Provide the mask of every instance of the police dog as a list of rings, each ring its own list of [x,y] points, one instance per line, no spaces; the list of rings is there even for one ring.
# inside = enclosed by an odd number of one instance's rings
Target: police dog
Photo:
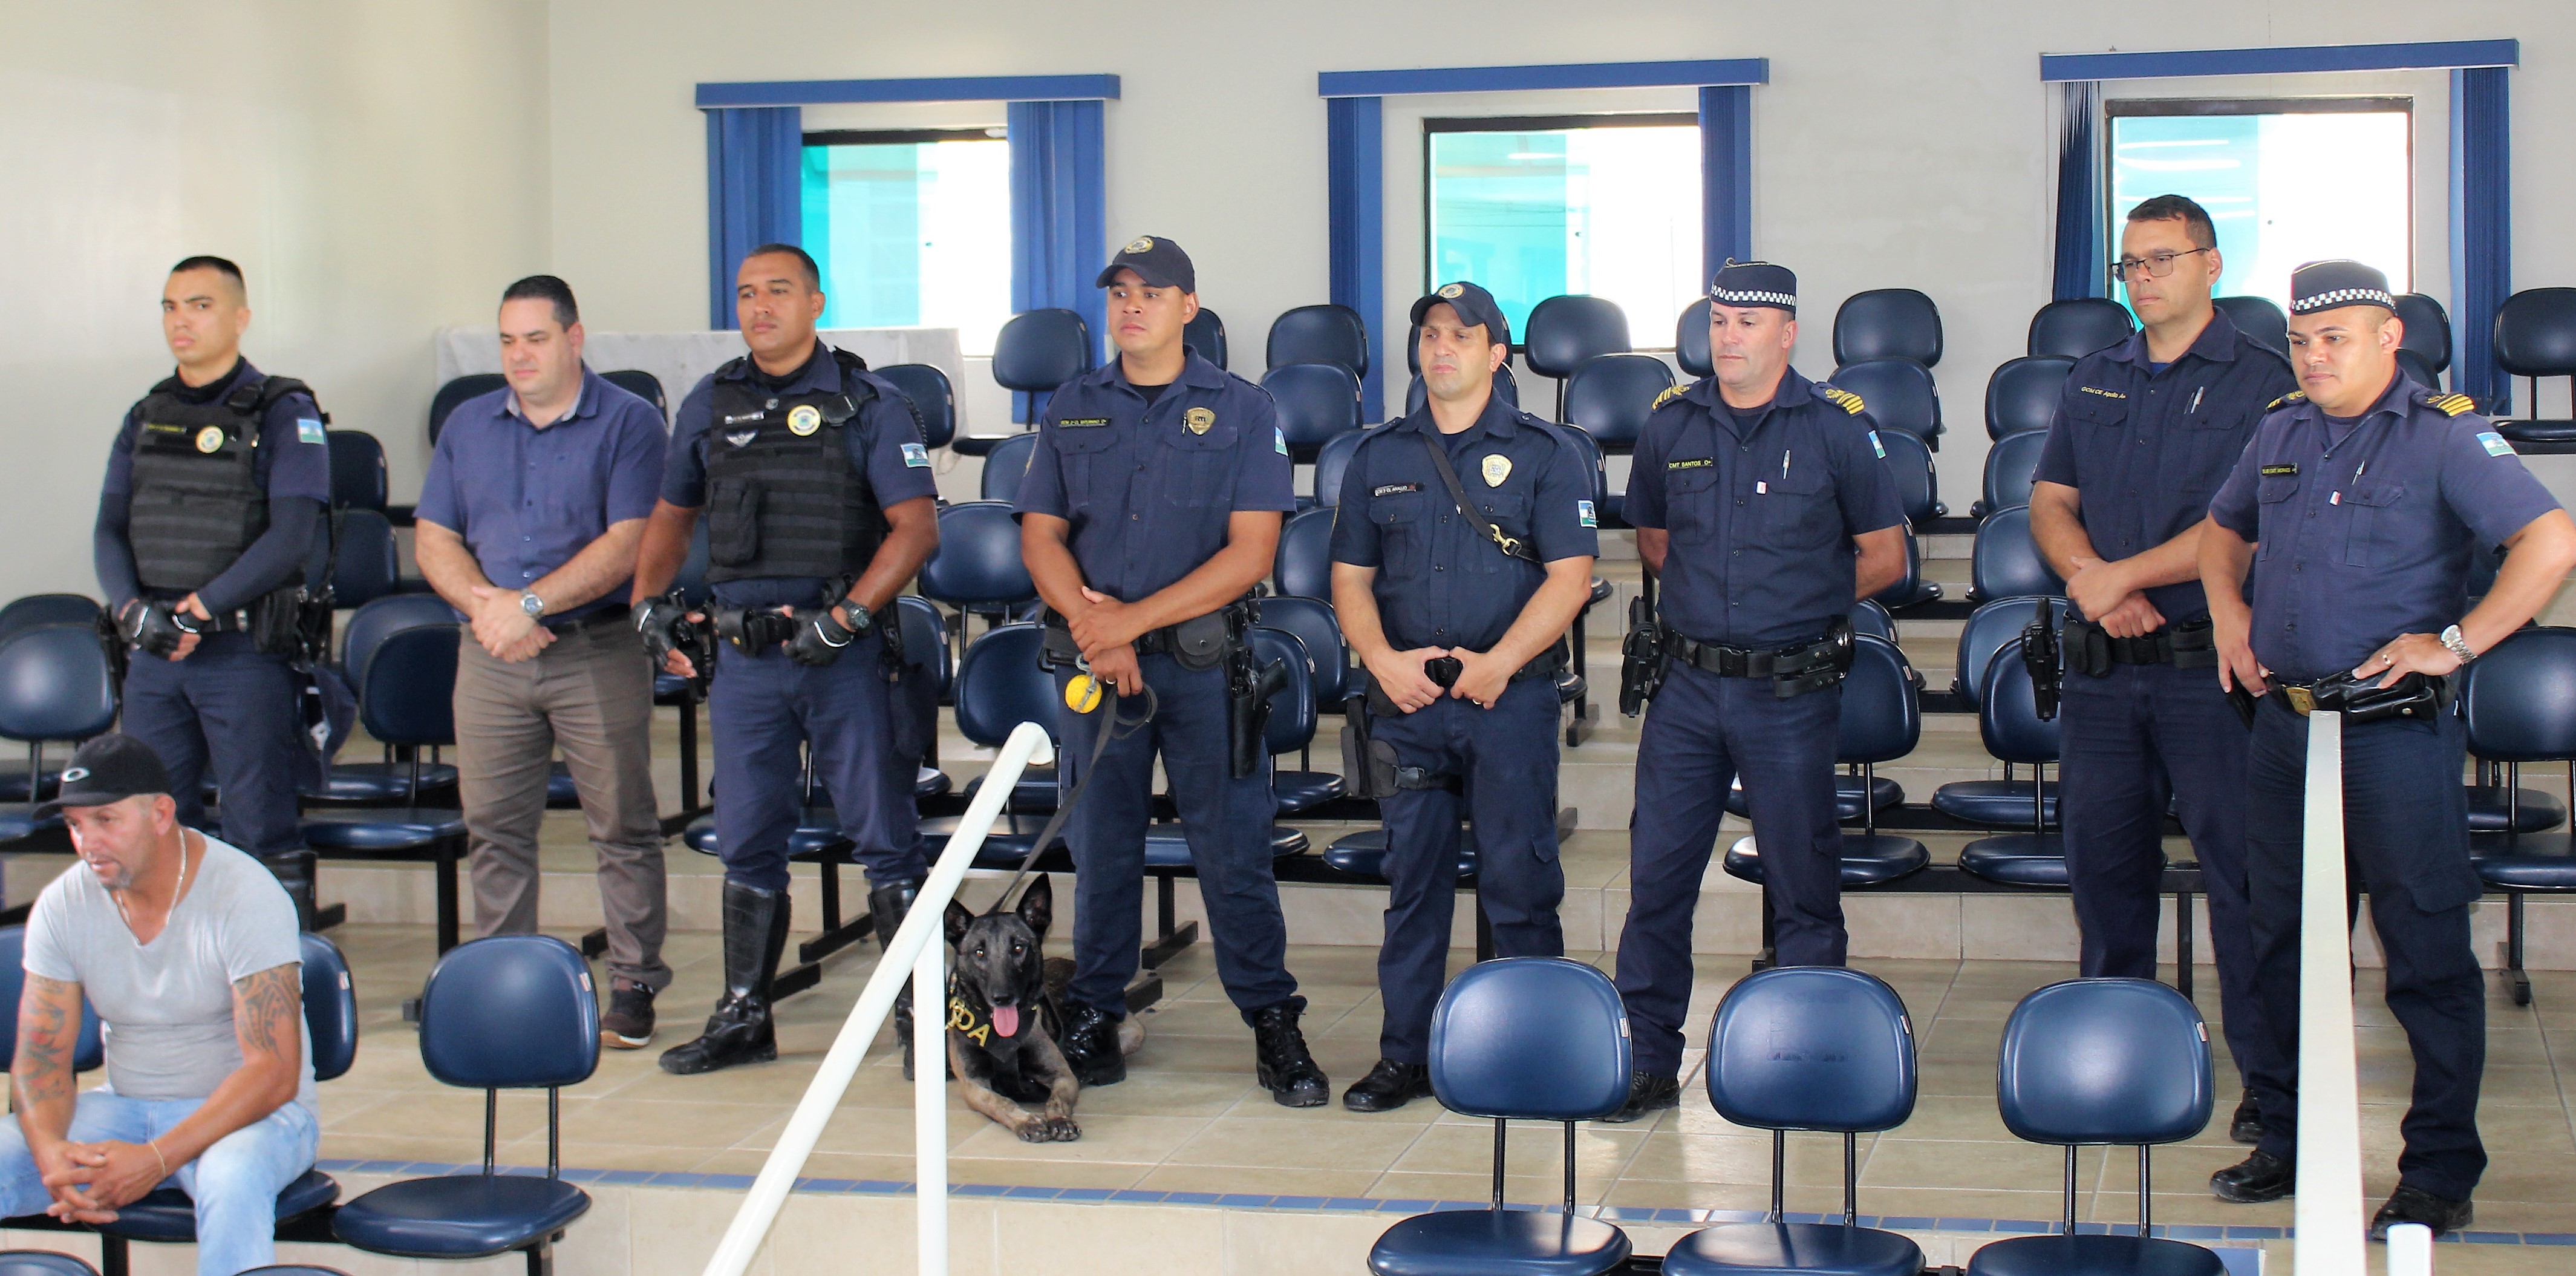
[[[1042,957],[1042,943],[1053,914],[1050,879],[1036,874],[1012,912],[1000,906],[979,917],[952,899],[945,913],[945,932],[956,953],[949,980],[946,1024],[949,1068],[962,1084],[965,1104],[1031,1143],[1079,1140],[1080,1130],[1072,1115],[1080,1086],[1053,1038],[1060,1029],[1060,997],[1073,963]],[[1022,1104],[1043,1105],[1034,1112]]]

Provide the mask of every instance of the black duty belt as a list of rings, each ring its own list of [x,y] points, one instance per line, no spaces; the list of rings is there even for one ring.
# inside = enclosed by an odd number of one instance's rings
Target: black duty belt
[[[630,604],[618,603],[571,619],[542,621],[543,626],[558,637],[567,637],[610,626],[628,627],[631,610]]]
[[[1145,632],[1131,644],[1139,657],[1157,654],[1169,655],[1184,666],[1198,671],[1214,667],[1222,660],[1230,642],[1229,615],[1246,605],[1238,602],[1187,620]],[[1074,665],[1081,655],[1070,636],[1067,620],[1049,608],[1042,619],[1045,642],[1041,654],[1041,666],[1050,670]]]
[[[1836,655],[1836,645],[1830,638],[1774,650],[1752,650],[1702,642],[1680,634],[1668,632],[1668,650],[1675,659],[1720,677],[1773,678],[1785,672],[1800,672]]]
[[[2062,629],[2066,668],[2096,677],[2107,676],[2112,665],[2147,665],[2170,664],[2180,669],[2215,668],[2218,662],[2211,622],[2204,618],[2184,622],[2131,638],[2114,636],[2097,623],[2070,616]]]

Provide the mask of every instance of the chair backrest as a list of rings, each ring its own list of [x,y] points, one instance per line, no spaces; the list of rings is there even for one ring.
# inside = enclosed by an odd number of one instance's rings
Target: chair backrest
[[[1351,685],[1350,652],[1329,601],[1305,596],[1283,595],[1258,599],[1255,605],[1258,624],[1295,635],[1301,643],[1312,668],[1315,700],[1319,710],[1324,706],[1338,706],[1347,696]]]
[[[460,641],[458,624],[412,627],[391,634],[376,646],[359,683],[360,719],[369,736],[382,743],[396,745],[452,745],[457,743],[452,701]]]
[[[1577,367],[1566,385],[1564,418],[1567,423],[1581,426],[1605,452],[1631,452],[1658,397],[1675,384],[1671,368],[1660,359],[1644,354],[1621,353],[1596,356]]]
[[[397,632],[424,627],[453,627],[461,622],[456,612],[435,594],[403,593],[385,595],[359,606],[342,629],[342,663],[352,687],[362,687],[370,661],[383,642]]]
[[[70,624],[95,626],[104,611],[102,604],[86,595],[67,593],[46,593],[20,597],[0,608],[0,641],[22,630],[41,625]]]
[[[997,334],[991,366],[996,382],[1007,390],[1046,393],[1094,368],[1094,342],[1083,317],[1073,309],[1045,308],[1022,312],[1005,323]]]
[[[1926,601],[1922,593],[1920,546],[1909,527],[1904,533],[1905,557],[1904,570],[1899,579],[1871,598],[1890,608]]]
[[[330,486],[330,504],[336,509],[364,509],[382,512],[386,507],[389,491],[385,453],[379,440],[365,431],[333,429],[326,432]]]
[[[434,394],[427,418],[427,432],[431,445],[435,446],[447,417],[463,402],[507,387],[508,381],[499,373],[472,373],[460,376],[440,386]]]
[[[1036,591],[1021,555],[1019,526],[1009,504],[992,500],[955,504],[937,512],[941,543],[921,569],[918,586],[924,596],[953,606],[1015,604],[1036,598]]]
[[[1928,366],[1938,365],[1943,349],[1943,331],[1936,304],[1925,294],[1909,287],[1867,290],[1851,295],[1837,309],[1831,338],[1836,363],[1845,364],[1883,358],[1906,358]]]
[[[1764,1129],[1868,1132],[1894,1128],[1909,1119],[1917,1094],[1916,1048],[1907,1011],[1896,992],[1878,978],[1856,970],[1818,966],[1784,966],[1764,970],[1734,984],[1723,997],[1712,1022],[1706,1082],[1714,1110],[1732,1124]]]
[[[1000,625],[971,642],[959,666],[955,684],[955,707],[958,730],[970,740],[985,747],[999,747],[1022,721],[1036,721],[1053,736],[1058,725],[1055,677],[1038,665],[1043,645],[1042,627],[1034,622]]]
[[[1313,495],[1317,504],[1327,509],[1338,505],[1349,461],[1368,434],[1368,428],[1338,433],[1325,440],[1316,450],[1313,463]]]
[[[1938,515],[1937,478],[1929,446],[1924,438],[1907,430],[1883,428],[1877,431],[1879,446],[1885,453],[1884,461],[1895,482],[1908,524],[1921,527]]]
[[[1279,315],[1269,328],[1265,350],[1265,366],[1273,368],[1302,363],[1328,363],[1340,365],[1357,377],[1365,377],[1369,367],[1369,344],[1365,319],[1350,307],[1334,304],[1318,304],[1294,308]]]
[[[1356,375],[1342,364],[1317,362],[1272,365],[1260,381],[1273,400],[1277,424],[1283,433],[1293,461],[1312,461],[1322,444],[1341,434],[1357,433],[1361,426],[1360,386]]]
[[[347,1073],[354,1062],[358,1039],[357,1007],[352,976],[345,957],[333,941],[318,933],[300,933],[302,1005],[312,1050],[311,1064],[317,1081],[330,1081]]]
[[[2074,359],[2062,356],[2028,356],[2011,360],[1999,366],[1989,379],[1985,401],[1985,419],[1990,438],[1999,439],[2015,433],[2047,430],[2052,424],[2065,380],[2074,366]]]
[[[2051,356],[2075,360],[2127,338],[2135,329],[2129,312],[2118,303],[2102,296],[2052,301],[2039,309],[2033,316],[2027,333],[2026,354],[2035,357]]]
[[[335,607],[357,608],[400,589],[398,549],[394,529],[385,515],[373,509],[349,509],[340,513],[330,584]]]
[[[1279,690],[1270,697],[1270,712],[1265,725],[1265,750],[1273,756],[1306,748],[1313,741],[1317,728],[1319,708],[1316,687],[1319,673],[1307,648],[1296,634],[1283,628],[1256,626],[1249,633],[1256,667],[1266,667],[1274,662],[1282,663],[1285,678]]]
[[[1591,473],[1596,515],[1605,507],[1608,499],[1606,468],[1601,447],[1587,431],[1579,426],[1566,425],[1557,427],[1564,439],[1574,447],[1582,465]]]
[[[578,951],[560,939],[541,935],[501,935],[469,941],[450,950],[436,963],[423,988],[419,1025],[420,1051],[427,1071],[444,1084],[482,1089],[563,1087],[578,1084],[594,1074],[599,1055],[599,1011],[591,974]]]
[[[116,687],[97,631],[93,625],[54,624],[30,627],[0,641],[0,737],[23,743],[62,740],[84,740],[107,732],[116,721]]]
[[[2466,668],[2462,696],[2465,703],[2469,752],[2482,759],[2499,762],[2540,762],[2576,758],[2576,628],[2526,628],[2507,637]]]
[[[1329,603],[1332,597],[1330,546],[1336,507],[1320,507],[1292,515],[1283,526],[1275,556],[1272,580],[1279,594],[1321,599]]]
[[[899,364],[872,369],[881,377],[893,384],[911,402],[922,430],[926,447],[937,448],[948,445],[955,436],[956,419],[954,386],[944,370],[930,364]]]
[[[2497,363],[2512,375],[2530,377],[2576,376],[2576,287],[2551,287],[2525,290],[2510,295],[2499,309],[2494,322],[2493,347]]]
[[[1954,689],[1973,709],[1982,693],[1985,669],[1999,647],[2018,636],[2036,619],[2041,598],[2034,596],[2000,598],[1980,605],[1962,625],[1954,668]],[[2062,626],[2065,607],[2062,600],[2053,603],[2052,614]]]
[[[1991,510],[2027,505],[2030,501],[2036,467],[2048,436],[2045,432],[2025,431],[2005,436],[1992,442],[1986,459],[1982,495],[1985,508]]]
[[[1982,603],[1988,600],[2026,595],[2063,595],[2064,584],[2039,551],[2032,533],[2027,504],[1990,511],[1977,530],[1972,555],[1972,601]]]
[[[2006,1127],[2019,1138],[2064,1145],[2174,1143],[2196,1136],[2205,1128],[2213,1105],[2213,1078],[2207,1026],[2189,999],[2160,983],[2142,979],[2079,979],[2046,986],[2022,998],[2005,1025],[1997,1073],[1997,1104]]]
[[[0,926],[0,1072],[13,1066],[17,1020],[24,989],[24,963],[25,925]],[[93,1070],[104,1065],[102,1024],[86,995],[82,1000],[81,1024],[75,1040],[73,1066],[76,1073]]]
[[[1505,363],[1495,369],[1492,379],[1492,392],[1514,408],[1519,406],[1517,383],[1509,364]],[[1416,370],[1408,383],[1404,412],[1408,414],[1421,411],[1428,402],[1427,385]]]
[[[1676,362],[1686,376],[1705,377],[1714,373],[1709,331],[1710,321],[1710,299],[1704,295],[1694,300],[1681,314],[1676,323]]]
[[[1873,599],[1861,599],[1856,602],[1849,619],[1856,633],[1874,636],[1893,642],[1897,640],[1896,624],[1892,615],[1885,607]]]
[[[1922,718],[1910,667],[1894,641],[1857,631],[1856,624],[1854,662],[1843,683],[1836,761],[1847,764],[1888,762],[1912,753],[1920,741]]]
[[[1627,320],[1619,305],[1606,298],[1584,295],[1561,295],[1539,301],[1523,324],[1524,360],[1533,373],[1552,378],[1567,378],[1586,361],[1604,354],[1628,352],[1632,347]]]
[[[2402,346],[2395,353],[2395,359],[2401,371],[2409,378],[2424,388],[2437,390],[2442,387],[2438,371],[2416,350]]]
[[[2419,354],[2436,374],[2447,369],[2451,362],[2453,337],[2447,311],[2437,299],[2423,293],[2406,293],[2395,296],[2395,311],[2403,325],[2401,348]]]
[[[1981,740],[1989,755],[2008,763],[2033,764],[2055,762],[2060,754],[2061,718],[2040,719],[2036,703],[2036,688],[2023,657],[2022,639],[2017,635],[2000,646],[1985,667],[1978,707]]]
[[[944,697],[949,694],[954,678],[954,665],[950,654],[946,621],[936,607],[927,598],[911,594],[897,596],[895,601],[907,658],[916,662],[927,661],[937,672],[939,694]]]
[[[1930,441],[1943,430],[1937,389],[1932,374],[1923,364],[1907,359],[1876,359],[1837,367],[1829,384],[1862,397],[1868,417],[1882,430],[1901,430]]]
[[[2287,317],[2279,305],[2268,298],[2259,296],[2227,296],[2213,298],[2213,305],[2226,312],[2243,333],[2258,343],[2286,354],[2288,350]]]
[[[1221,369],[1228,368],[1228,347],[1225,326],[1217,312],[1203,306],[1184,327],[1183,341],[1186,348]]]
[[[640,398],[651,405],[667,419],[669,414],[667,398],[663,387],[657,376],[647,371],[629,368],[608,371],[600,374],[603,380]]]
[[[981,500],[1010,504],[1015,502],[1018,489],[1024,477],[1039,436],[1035,430],[1003,437],[994,443],[983,461],[979,490]]]
[[[1475,964],[1450,981],[1435,1009],[1429,1045],[1430,1080],[1441,1103],[1452,1112],[1480,1118],[1578,1121],[1612,1113],[1626,1101],[1632,1057],[1624,1007],[1610,978],[1594,967],[1560,958],[1512,956]]]
[[[97,1270],[81,1258],[65,1253],[43,1250],[0,1250],[0,1276],[98,1276]]]

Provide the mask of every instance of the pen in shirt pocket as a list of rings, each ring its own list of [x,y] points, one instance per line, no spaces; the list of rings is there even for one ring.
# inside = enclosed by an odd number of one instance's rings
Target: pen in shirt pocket
[[[2195,414],[2205,392],[2205,386],[2195,388],[2195,393],[2187,411],[2187,415]]]

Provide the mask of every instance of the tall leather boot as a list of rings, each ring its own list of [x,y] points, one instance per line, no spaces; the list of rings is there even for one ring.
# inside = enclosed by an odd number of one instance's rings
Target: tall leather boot
[[[762,890],[727,879],[722,890],[725,987],[701,1037],[666,1051],[658,1062],[665,1071],[680,1075],[701,1074],[741,1064],[773,1061],[777,1056],[771,1001],[773,979],[788,935],[790,906],[786,892]]]
[[[890,950],[893,939],[927,879],[914,879],[872,889],[869,898],[870,913],[882,953]],[[902,1053],[903,1076],[908,1080],[914,1078],[914,1024],[912,987],[908,978],[899,992],[893,1008],[893,1015]]]

